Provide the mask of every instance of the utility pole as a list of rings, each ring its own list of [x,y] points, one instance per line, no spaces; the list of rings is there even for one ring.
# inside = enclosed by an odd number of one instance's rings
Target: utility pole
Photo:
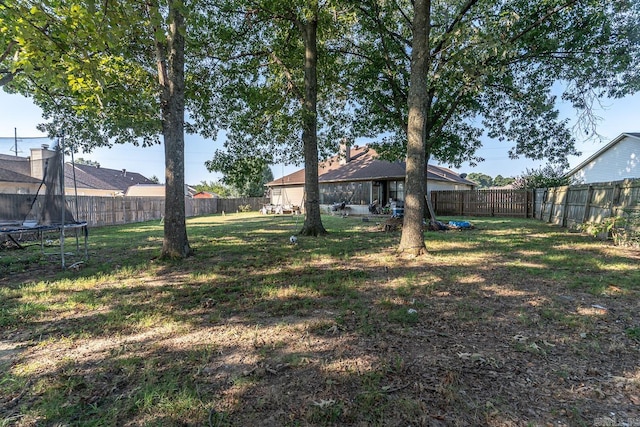
[[[15,155],[17,158],[18,154],[17,137],[17,128],[14,127],[14,149]]]

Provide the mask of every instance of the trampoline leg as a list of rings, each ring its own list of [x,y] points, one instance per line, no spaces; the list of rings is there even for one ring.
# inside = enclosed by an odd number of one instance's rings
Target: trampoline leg
[[[7,236],[18,248],[19,249],[24,249],[24,247],[17,242],[11,235],[12,234],[7,234]]]

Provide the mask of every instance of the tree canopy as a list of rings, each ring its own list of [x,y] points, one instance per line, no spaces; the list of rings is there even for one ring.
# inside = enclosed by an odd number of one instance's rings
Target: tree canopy
[[[517,177],[513,183],[513,187],[517,189],[527,189],[546,188],[570,185],[571,183],[571,178],[566,175],[566,169],[561,165],[548,164],[537,169],[529,169],[527,168],[523,174]]]
[[[479,188],[501,187],[512,184],[516,178],[510,177],[503,177],[502,175],[498,175],[494,178],[486,174],[482,173],[473,172],[468,174],[466,178],[477,183]]]
[[[217,151],[213,159],[205,162],[207,169],[223,173],[222,183],[231,187],[234,194],[245,197],[260,197],[264,196],[266,183],[272,181],[274,178],[268,163],[263,159],[255,157],[248,157],[240,156],[236,153],[224,151]]]
[[[5,0],[0,5],[0,52],[0,79],[6,90],[29,96],[42,108],[44,117],[52,120],[41,127],[51,136],[65,135],[65,139],[74,150],[84,149],[89,152],[92,147],[123,142],[146,145],[158,143],[162,134],[165,149],[166,191],[165,233],[162,251],[162,257],[181,258],[191,253],[186,233],[184,206],[184,129],[185,100],[184,87],[185,5],[182,0],[98,2],[91,0],[55,0],[39,1]]]
[[[224,150],[217,151],[208,166],[230,178],[246,174],[254,176],[268,164],[305,162],[305,221],[301,234],[317,235],[325,233],[320,217],[318,179],[317,174],[319,157],[336,149],[339,141],[348,132],[345,96],[335,79],[340,73],[341,56],[332,51],[330,47],[343,22],[338,1],[319,2],[314,0],[263,0],[250,3],[236,0],[219,1],[213,13],[203,18],[201,40],[206,40],[201,61],[193,63],[198,82],[206,82],[204,86],[193,86],[201,95],[193,115],[196,124],[204,130],[211,119],[220,120],[227,133]]]
[[[55,137],[64,132],[68,146],[89,150],[93,147],[122,142],[142,143],[146,145],[158,143],[161,129],[157,74],[153,72],[155,60],[154,49],[154,35],[150,27],[151,11],[136,2],[107,3],[73,0],[39,1],[5,0],[1,7],[0,41],[4,52],[0,66],[4,89],[30,97],[42,108],[44,118],[51,120],[40,128]]]
[[[467,161],[476,164],[482,160],[476,154],[484,135],[515,145],[508,152],[513,157],[522,156],[565,164],[567,156],[577,154],[568,121],[559,117],[556,93],[577,108],[583,127],[593,126],[589,112],[593,100],[599,97],[621,97],[639,88],[637,67],[633,65],[640,59],[638,44],[638,3],[626,0],[547,0],[543,1],[515,0],[497,2],[489,0],[429,1],[425,19],[427,69],[422,77],[427,86],[423,101],[428,120],[425,131],[427,156],[452,165]],[[367,0],[355,2],[360,32],[355,39],[345,42],[344,50],[349,60],[346,84],[359,101],[357,110],[358,129],[373,135],[385,135],[379,151],[390,158],[404,158],[406,151],[409,83],[411,76],[410,58],[414,43],[411,27],[414,17],[414,1],[383,2]]]
[[[355,39],[349,46],[350,69],[353,92],[362,101],[358,106],[358,118],[366,122],[365,127],[390,134],[379,149],[387,156],[407,159],[406,217],[400,249],[423,247],[422,220],[424,185],[417,185],[425,179],[418,171],[421,153],[456,166],[466,160],[473,164],[483,160],[474,155],[484,135],[514,144],[508,153],[513,157],[524,156],[566,165],[568,155],[577,154],[568,121],[560,118],[554,93],[560,90],[562,98],[582,112],[588,127],[592,100],[601,96],[618,97],[639,90],[640,78],[637,67],[640,51],[638,32],[639,3],[626,0],[547,0],[543,1],[515,0],[496,2],[492,0],[416,1],[379,2],[372,0],[360,2],[358,9],[361,27],[378,34]],[[410,214],[412,205],[421,212],[417,215]]]
[[[233,197],[233,191],[230,187],[223,183],[219,181],[202,181],[198,184],[194,185],[195,190],[200,191],[208,192],[213,194],[217,194],[221,198],[229,197]]]

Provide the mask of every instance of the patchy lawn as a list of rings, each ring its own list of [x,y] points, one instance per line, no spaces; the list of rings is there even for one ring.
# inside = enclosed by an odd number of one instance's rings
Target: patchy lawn
[[[90,230],[90,260],[78,270],[59,272],[59,265],[44,258],[35,246],[19,251],[0,248],[0,426],[80,425],[85,426],[294,426],[298,425],[419,426],[640,425],[640,253],[531,220],[473,219],[475,230],[426,233],[429,256],[409,260],[394,255],[400,234],[382,232],[380,226],[354,217],[323,217],[328,237],[299,239],[298,245],[289,245],[289,236],[302,226],[301,217],[238,214],[189,219],[189,236],[197,255],[179,264],[154,261],[162,242],[162,225],[150,223]]]

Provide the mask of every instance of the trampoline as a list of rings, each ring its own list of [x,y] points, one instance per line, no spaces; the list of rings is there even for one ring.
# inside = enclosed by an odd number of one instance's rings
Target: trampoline
[[[59,138],[52,150],[47,150],[47,158],[43,158],[44,166],[42,180],[35,195],[31,198],[25,199],[30,201],[29,205],[19,210],[27,215],[20,219],[0,217],[0,242],[10,242],[17,248],[24,248],[22,241],[25,235],[34,236],[32,240],[38,241],[43,254],[48,255],[59,255],[61,260],[61,267],[66,269],[66,256],[80,256],[84,260],[88,260],[88,233],[87,222],[77,221],[67,205],[65,193],[64,172],[64,156],[63,139]],[[59,252],[45,253],[45,241],[54,236],[59,239]],[[75,237],[75,251],[70,251],[71,247],[65,243],[67,237]]]

